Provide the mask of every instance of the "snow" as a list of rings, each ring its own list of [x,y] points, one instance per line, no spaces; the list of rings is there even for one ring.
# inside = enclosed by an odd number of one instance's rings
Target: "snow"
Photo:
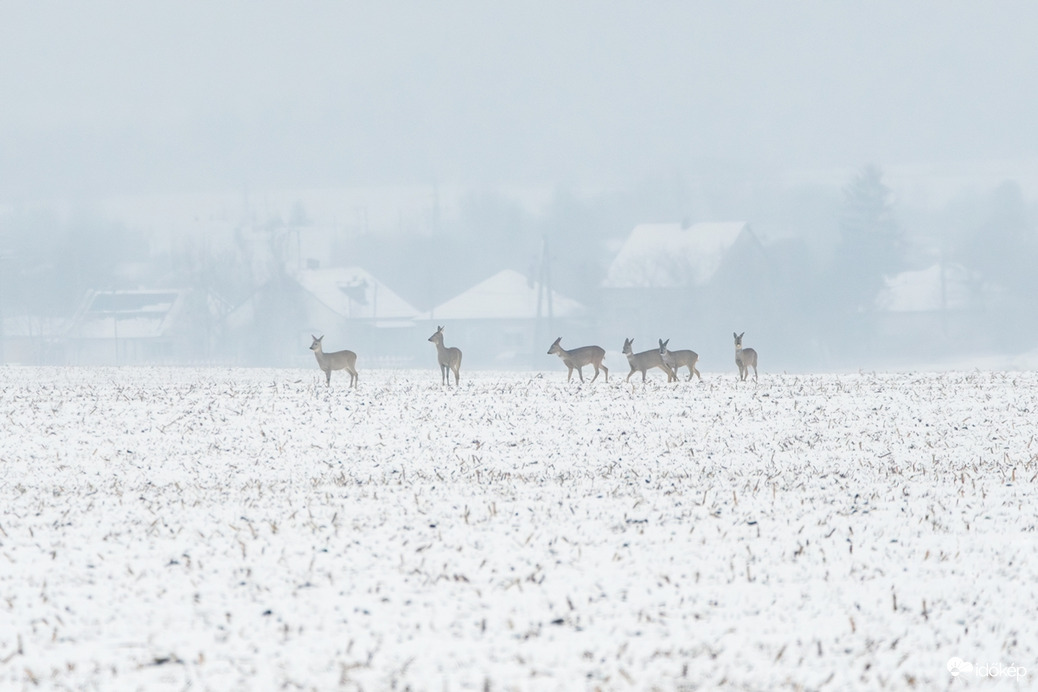
[[[947,665],[955,657],[973,666],[959,675],[980,689],[1027,686],[1038,672],[1038,630],[1033,607],[1038,581],[1034,492],[1038,470],[1034,431],[1038,373],[1005,371],[828,375],[761,374],[760,383],[737,382],[734,370],[691,383],[567,382],[558,363],[541,374],[462,372],[461,387],[444,388],[432,362],[426,371],[361,371],[359,389],[325,385],[319,370],[0,368],[0,688],[125,689],[603,689],[950,688],[958,685]]]

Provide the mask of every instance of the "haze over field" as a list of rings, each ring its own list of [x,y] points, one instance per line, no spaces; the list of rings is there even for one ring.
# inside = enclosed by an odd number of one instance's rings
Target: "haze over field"
[[[874,312],[886,278],[934,267],[961,277],[970,299],[957,306],[942,298],[931,339],[941,346],[921,360],[954,352],[1020,354],[1038,345],[1037,329],[1017,316],[1033,312],[1034,283],[1026,270],[1035,260],[1038,141],[1030,122],[1035,107],[1038,7],[1022,2],[991,7],[968,2],[788,3],[653,3],[532,2],[503,5],[451,1],[440,3],[217,3],[5,3],[0,12],[0,314],[8,319],[68,318],[87,290],[192,287],[216,297],[209,332],[226,329],[227,317],[274,276],[314,260],[322,266],[365,266],[425,311],[506,267],[536,275],[547,256],[555,286],[594,309],[611,300],[600,292],[604,273],[619,244],[639,222],[747,221],[765,247],[775,275],[751,290],[784,297],[769,321],[744,309],[742,296],[719,308],[778,350],[783,366],[868,364],[864,354],[841,360],[861,331],[891,333],[868,351],[911,361],[920,339],[899,331],[912,317],[859,324],[858,315]],[[273,236],[284,230],[330,238],[323,252],[285,259]],[[588,330],[614,341],[628,336],[623,319],[609,316]],[[689,339],[722,342],[728,326],[685,327]],[[995,336],[961,345],[961,334],[993,333],[1012,328],[1014,339]],[[865,265],[860,286],[842,285],[853,264]],[[253,353],[235,360],[284,364],[284,357]],[[885,247],[863,252],[856,234]],[[286,338],[296,345],[303,327],[291,327]],[[201,358],[227,359],[207,346]],[[8,324],[7,336],[31,330]]]

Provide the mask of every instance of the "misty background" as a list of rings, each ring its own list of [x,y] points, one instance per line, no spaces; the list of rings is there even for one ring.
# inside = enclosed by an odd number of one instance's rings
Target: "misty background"
[[[1038,78],[1038,4],[953,2],[659,3],[528,2],[499,5],[451,0],[435,3],[116,2],[9,2],[0,13],[0,362],[31,364],[189,364],[313,366],[309,334],[326,334],[326,349],[355,348],[366,366],[436,367],[429,334],[446,321],[445,342],[463,348],[469,367],[561,368],[546,347],[560,334],[565,347],[602,344],[614,374],[627,375],[619,349],[627,336],[649,349],[659,337],[700,352],[703,371],[732,370],[732,330],[761,353],[761,371],[1031,363],[1038,348],[1038,131],[1033,126]],[[746,224],[745,241],[723,254],[709,281],[621,288],[608,282],[610,269],[639,225],[668,223],[690,232],[717,222]],[[504,269],[521,273],[538,297],[534,319],[484,309],[450,322],[441,307]],[[338,287],[358,312],[329,305],[317,282],[337,268],[363,268],[365,278]],[[415,312],[390,319],[371,306],[391,292]],[[571,315],[555,314],[552,291],[583,306]],[[373,286],[377,277],[381,298],[350,291]]]

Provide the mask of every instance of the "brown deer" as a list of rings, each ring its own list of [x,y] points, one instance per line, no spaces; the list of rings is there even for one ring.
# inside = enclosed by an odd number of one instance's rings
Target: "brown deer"
[[[674,373],[675,381],[677,378],[678,371],[680,367],[687,367],[689,371],[687,380],[691,380],[694,374],[702,381],[701,373],[695,368],[699,357],[693,350],[686,350],[670,351],[667,347],[669,340],[659,340],[659,352],[664,362]]]
[[[632,349],[633,339],[625,339],[622,353],[627,356],[631,369],[625,381],[629,381],[630,377],[637,371],[640,371],[644,382],[646,381],[646,371],[653,368],[659,368],[667,374],[668,378],[668,382],[676,380],[673,370],[664,362],[658,349],[653,349],[635,354]]]
[[[742,339],[745,333],[739,334],[733,332],[735,351],[735,361],[739,370],[740,380],[745,381],[748,375],[748,368],[752,367],[754,371],[754,378],[757,382],[757,368],[758,356],[756,351],[751,348],[744,348],[742,345]]]
[[[577,370],[581,382],[584,382],[582,367],[589,364],[593,365],[595,372],[592,382],[599,376],[600,369],[604,372],[605,381],[608,382],[608,369],[602,362],[605,355],[605,350],[598,346],[586,346],[568,350],[561,348],[561,336],[553,342],[547,353],[551,355],[558,355],[568,369],[567,383],[571,381],[572,371]]]
[[[357,356],[353,351],[345,350],[329,353],[323,353],[322,342],[323,336],[317,337],[311,335],[314,340],[310,348],[313,351],[320,369],[326,373],[326,385],[330,386],[330,378],[332,370],[347,370],[351,375],[350,386],[355,387],[359,378],[355,367]]]
[[[429,337],[428,341],[435,344],[437,351],[437,355],[442,374],[441,383],[449,386],[450,374],[453,370],[456,386],[459,382],[459,372],[462,358],[462,354],[461,350],[455,347],[445,347],[443,341],[443,326],[439,326],[437,330],[433,335]]]

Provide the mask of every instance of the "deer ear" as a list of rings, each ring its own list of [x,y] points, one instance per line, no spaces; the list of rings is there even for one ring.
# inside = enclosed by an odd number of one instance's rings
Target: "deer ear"
[[[733,337],[734,339],[738,339],[739,338],[737,334],[734,331],[733,333]]]

